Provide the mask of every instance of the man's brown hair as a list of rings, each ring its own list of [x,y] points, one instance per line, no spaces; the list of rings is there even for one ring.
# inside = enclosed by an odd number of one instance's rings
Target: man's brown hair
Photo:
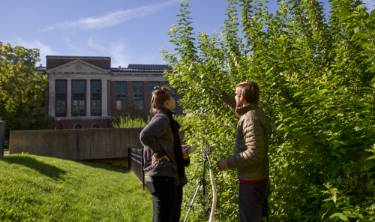
[[[152,92],[151,101],[151,112],[155,113],[155,112],[163,107],[165,102],[172,97],[172,95],[168,88],[164,86],[156,86]]]
[[[236,87],[240,89],[241,95],[239,96],[244,96],[244,97],[248,103],[252,103],[257,104],[259,101],[259,88],[257,84],[257,83],[250,81],[245,81],[237,84]]]

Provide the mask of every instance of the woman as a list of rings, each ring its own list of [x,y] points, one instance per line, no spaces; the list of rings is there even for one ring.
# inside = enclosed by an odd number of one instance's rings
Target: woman
[[[151,102],[151,111],[155,114],[151,120],[144,129],[140,132],[140,139],[144,147],[144,167],[146,182],[149,190],[153,198],[153,222],[157,221],[166,222],[179,220],[182,196],[182,186],[187,182],[184,170],[184,160],[179,135],[179,124],[173,118],[172,111],[175,107],[175,100],[168,89],[165,87],[156,87],[152,93]]]

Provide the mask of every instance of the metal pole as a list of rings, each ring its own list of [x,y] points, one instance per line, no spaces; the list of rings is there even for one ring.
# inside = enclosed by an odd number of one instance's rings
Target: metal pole
[[[195,199],[200,187],[201,187],[201,182],[200,184],[199,178],[196,183],[194,194],[190,202],[189,203],[187,212],[184,219],[184,222],[186,222],[189,214],[193,206],[193,204],[195,200]]]
[[[215,220],[215,215],[217,200],[217,191],[216,184],[214,178],[213,171],[212,173],[211,163],[209,158],[207,155],[207,159],[209,168],[209,174],[211,183],[212,195],[212,201],[210,214],[209,218],[209,222],[214,222]]]

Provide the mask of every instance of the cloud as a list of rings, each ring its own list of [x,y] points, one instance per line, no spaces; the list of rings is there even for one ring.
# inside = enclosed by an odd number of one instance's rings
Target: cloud
[[[148,5],[136,8],[117,11],[104,15],[96,17],[91,17],[81,18],[77,20],[53,24],[53,25],[43,28],[42,31],[49,31],[59,29],[101,29],[110,27],[121,24],[134,19],[145,17],[151,15],[168,7],[178,2],[175,0],[171,0],[166,2],[156,4]]]
[[[32,48],[32,49],[36,48],[40,50],[40,57],[41,63],[45,65],[46,63],[46,56],[49,55],[54,55],[59,54],[49,46],[48,45],[37,40],[27,41],[22,39],[18,39],[15,43],[16,45],[20,45],[27,48]]]
[[[129,58],[130,53],[128,52],[126,44],[122,41],[114,42],[110,42],[106,45],[98,43],[95,39],[95,38],[91,36],[88,40],[87,45],[92,49],[102,54],[104,53],[105,54],[110,56],[111,58],[112,67],[123,66],[123,67],[131,61],[131,58]],[[127,52],[128,54],[125,53]]]
[[[66,34],[63,37],[63,41],[65,45],[66,51],[68,51],[71,53],[69,54],[84,55],[89,55],[94,53],[94,51],[88,49],[86,44],[76,43],[74,42],[75,38]]]
[[[88,47],[92,50],[95,50],[101,56],[110,56],[111,58],[112,67],[116,67],[120,66],[125,67],[130,63],[135,64],[133,63],[148,64],[158,64],[163,62],[160,57],[160,53],[158,52],[154,54],[149,52],[145,53],[128,47],[128,46],[125,42],[121,41],[109,42],[105,44],[98,43],[92,35],[87,42]]]

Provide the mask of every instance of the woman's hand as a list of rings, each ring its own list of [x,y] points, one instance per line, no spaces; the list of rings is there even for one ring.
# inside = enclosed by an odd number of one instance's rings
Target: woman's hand
[[[157,157],[156,154],[153,154],[151,160],[151,164],[153,165],[160,161],[164,159],[165,160],[170,161],[170,159],[165,155],[164,155],[161,157]]]

